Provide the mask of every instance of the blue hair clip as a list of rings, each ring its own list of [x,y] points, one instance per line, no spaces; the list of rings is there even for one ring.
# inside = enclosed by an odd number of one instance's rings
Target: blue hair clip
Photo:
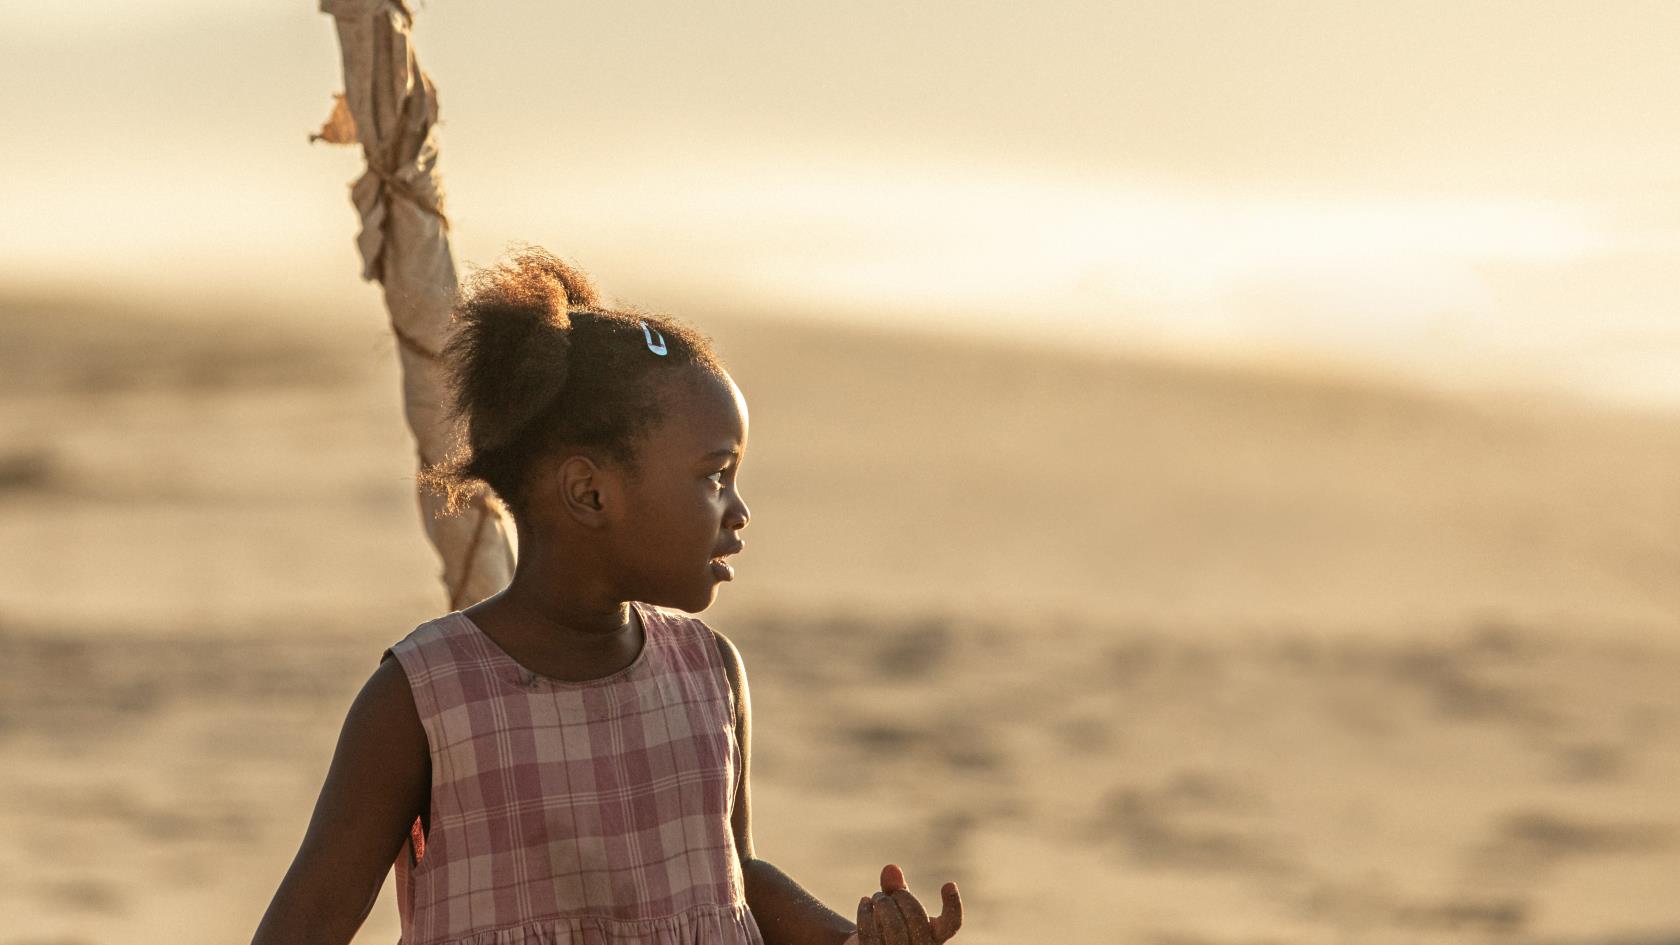
[[[666,356],[668,352],[662,333],[650,328],[646,321],[642,319],[641,324],[648,349],[657,355]],[[653,336],[657,334],[660,339],[655,343]]]

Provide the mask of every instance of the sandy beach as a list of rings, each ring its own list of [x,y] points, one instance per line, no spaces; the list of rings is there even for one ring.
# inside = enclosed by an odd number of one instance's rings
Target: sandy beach
[[[1680,486],[1680,417],[1518,396],[1471,398],[1385,384],[1151,359],[1018,351],[908,332],[865,331],[694,311],[747,394],[753,426],[740,487],[753,512],[736,578],[702,616],[742,649],[755,696],[754,829],[757,850],[842,913],[895,861],[927,903],[947,879],[964,890],[964,943],[1505,943],[1680,943]],[[385,647],[444,609],[435,560],[417,522],[392,343],[378,310],[355,301],[325,334],[264,311],[187,319],[103,300],[0,295],[0,797],[0,824],[17,854],[0,859],[0,945],[247,942],[300,841],[347,706]],[[395,900],[388,887],[356,941],[396,940]]]

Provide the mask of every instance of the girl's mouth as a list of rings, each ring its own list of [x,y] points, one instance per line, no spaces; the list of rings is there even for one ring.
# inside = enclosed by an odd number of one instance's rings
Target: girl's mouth
[[[710,560],[711,569],[715,578],[720,581],[733,581],[734,573],[733,567],[721,558],[714,558]]]

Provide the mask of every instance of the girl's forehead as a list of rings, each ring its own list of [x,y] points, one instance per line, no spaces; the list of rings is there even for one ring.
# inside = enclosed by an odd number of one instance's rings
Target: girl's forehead
[[[709,451],[730,447],[743,448],[747,432],[747,421],[745,400],[733,383],[709,376],[690,383],[672,385],[665,399],[665,417],[654,438],[661,448],[691,453],[687,458],[693,460],[704,458]]]

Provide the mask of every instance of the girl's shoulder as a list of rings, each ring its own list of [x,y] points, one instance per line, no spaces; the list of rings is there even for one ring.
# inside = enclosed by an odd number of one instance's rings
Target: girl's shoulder
[[[445,695],[459,688],[459,681],[474,674],[474,664],[489,669],[483,646],[470,639],[473,626],[456,611],[424,621],[381,652],[379,668],[401,678],[402,692],[410,713],[417,716],[422,725],[431,725],[433,717],[453,704]]]
[[[383,677],[382,692],[388,697],[400,696],[411,714],[422,713],[424,708],[418,704],[419,694],[414,691],[430,665],[438,661],[437,655],[422,651],[433,651],[455,631],[447,614],[421,623],[400,639],[384,649],[379,656],[379,663],[370,681],[370,685]]]
[[[458,610],[423,621],[417,625],[403,637],[384,650],[380,657],[381,664],[390,656],[399,656],[404,651],[412,651],[458,635],[462,632],[465,621],[457,620],[461,615]]]
[[[651,605],[642,605],[658,612],[660,617],[679,623],[686,628],[708,655],[708,661],[713,665],[724,684],[724,690],[728,695],[731,718],[737,718],[742,702],[742,690],[745,683],[744,661],[735,644],[724,634],[699,617],[680,611],[669,610]],[[715,662],[709,658],[714,652],[716,656]]]
[[[732,642],[722,633],[701,618],[689,613],[649,604],[639,604],[647,611],[653,612],[657,618],[686,629],[689,634],[702,641],[718,653],[720,660],[727,666],[740,664],[740,657]]]
[[[491,662],[490,651],[483,641],[474,639],[478,632],[470,620],[458,610],[421,622],[400,639],[386,648],[380,655],[381,663],[389,660],[399,663],[412,686],[422,687],[439,677],[452,675],[465,669],[468,664]]]

